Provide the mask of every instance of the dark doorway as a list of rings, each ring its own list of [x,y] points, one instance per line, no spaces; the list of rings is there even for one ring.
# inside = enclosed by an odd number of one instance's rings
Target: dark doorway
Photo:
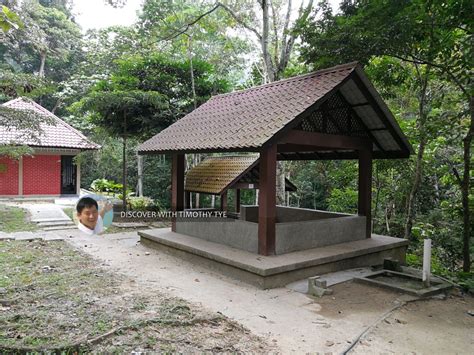
[[[76,194],[77,190],[76,191],[77,183],[77,170],[76,166],[73,162],[73,156],[61,156],[61,194]]]

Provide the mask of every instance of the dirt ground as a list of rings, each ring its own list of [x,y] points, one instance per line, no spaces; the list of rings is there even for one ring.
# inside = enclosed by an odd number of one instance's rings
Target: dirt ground
[[[471,354],[474,347],[474,318],[467,313],[474,308],[474,299],[456,292],[444,300],[435,299],[411,302],[412,298],[370,286],[347,282],[333,287],[333,295],[316,299],[288,288],[261,290],[157,250],[142,246],[135,232],[119,233],[100,236],[85,236],[74,230],[62,231],[67,242],[0,242],[0,349],[36,349],[46,347],[60,349],[90,349],[96,352],[130,352],[135,351],[198,352],[303,353],[338,354],[348,352],[358,354]]]
[[[71,352],[82,351],[131,353],[147,351],[184,352],[263,352],[272,351],[274,346],[253,335],[242,326],[220,314],[203,309],[182,299],[170,296],[151,286],[137,284],[132,278],[104,269],[100,262],[62,241],[0,241],[0,354],[43,350]]]
[[[99,237],[72,235],[68,241],[104,263],[108,269],[125,274],[135,280],[138,288],[147,288],[185,299],[203,309],[222,314],[237,322],[270,344],[274,344],[281,353],[311,353],[338,354],[346,352],[355,340],[364,335],[351,352],[361,354],[373,353],[456,354],[471,354],[474,344],[474,318],[466,313],[474,308],[474,298],[456,293],[445,300],[434,300],[405,303],[412,298],[404,295],[350,282],[334,286],[334,295],[316,299],[287,288],[261,290],[157,250],[140,245],[138,237],[133,232]],[[387,315],[387,320],[378,321],[383,315]],[[371,330],[365,335],[366,328]]]

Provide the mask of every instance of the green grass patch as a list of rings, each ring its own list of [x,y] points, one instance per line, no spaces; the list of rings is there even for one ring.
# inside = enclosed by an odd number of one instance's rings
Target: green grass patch
[[[73,215],[75,211],[75,208],[63,208],[63,212],[72,220],[73,220]]]
[[[26,211],[21,208],[3,205],[0,205],[0,231],[7,232],[7,233],[23,231],[33,231],[37,230],[37,225],[28,221],[28,215]]]

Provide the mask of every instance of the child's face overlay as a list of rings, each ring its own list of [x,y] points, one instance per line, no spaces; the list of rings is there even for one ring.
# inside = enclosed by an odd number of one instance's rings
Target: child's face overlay
[[[79,221],[85,226],[92,230],[95,228],[98,218],[99,214],[97,209],[94,205],[90,207],[84,207],[82,211],[80,211],[82,212],[77,214]]]

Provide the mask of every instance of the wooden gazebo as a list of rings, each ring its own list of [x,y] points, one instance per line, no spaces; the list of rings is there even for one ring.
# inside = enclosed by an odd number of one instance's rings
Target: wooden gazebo
[[[172,211],[182,211],[185,207],[185,154],[205,152],[257,152],[259,156],[258,254],[275,255],[276,199],[276,160],[306,160],[357,159],[359,163],[358,196],[358,215],[365,217],[365,237],[371,238],[371,205],[372,159],[384,159],[407,158],[413,150],[390,111],[365,74],[361,66],[356,63],[350,63],[280,81],[213,97],[207,102],[146,142],[139,147],[139,154],[172,154]],[[171,229],[176,232],[176,221]]]

